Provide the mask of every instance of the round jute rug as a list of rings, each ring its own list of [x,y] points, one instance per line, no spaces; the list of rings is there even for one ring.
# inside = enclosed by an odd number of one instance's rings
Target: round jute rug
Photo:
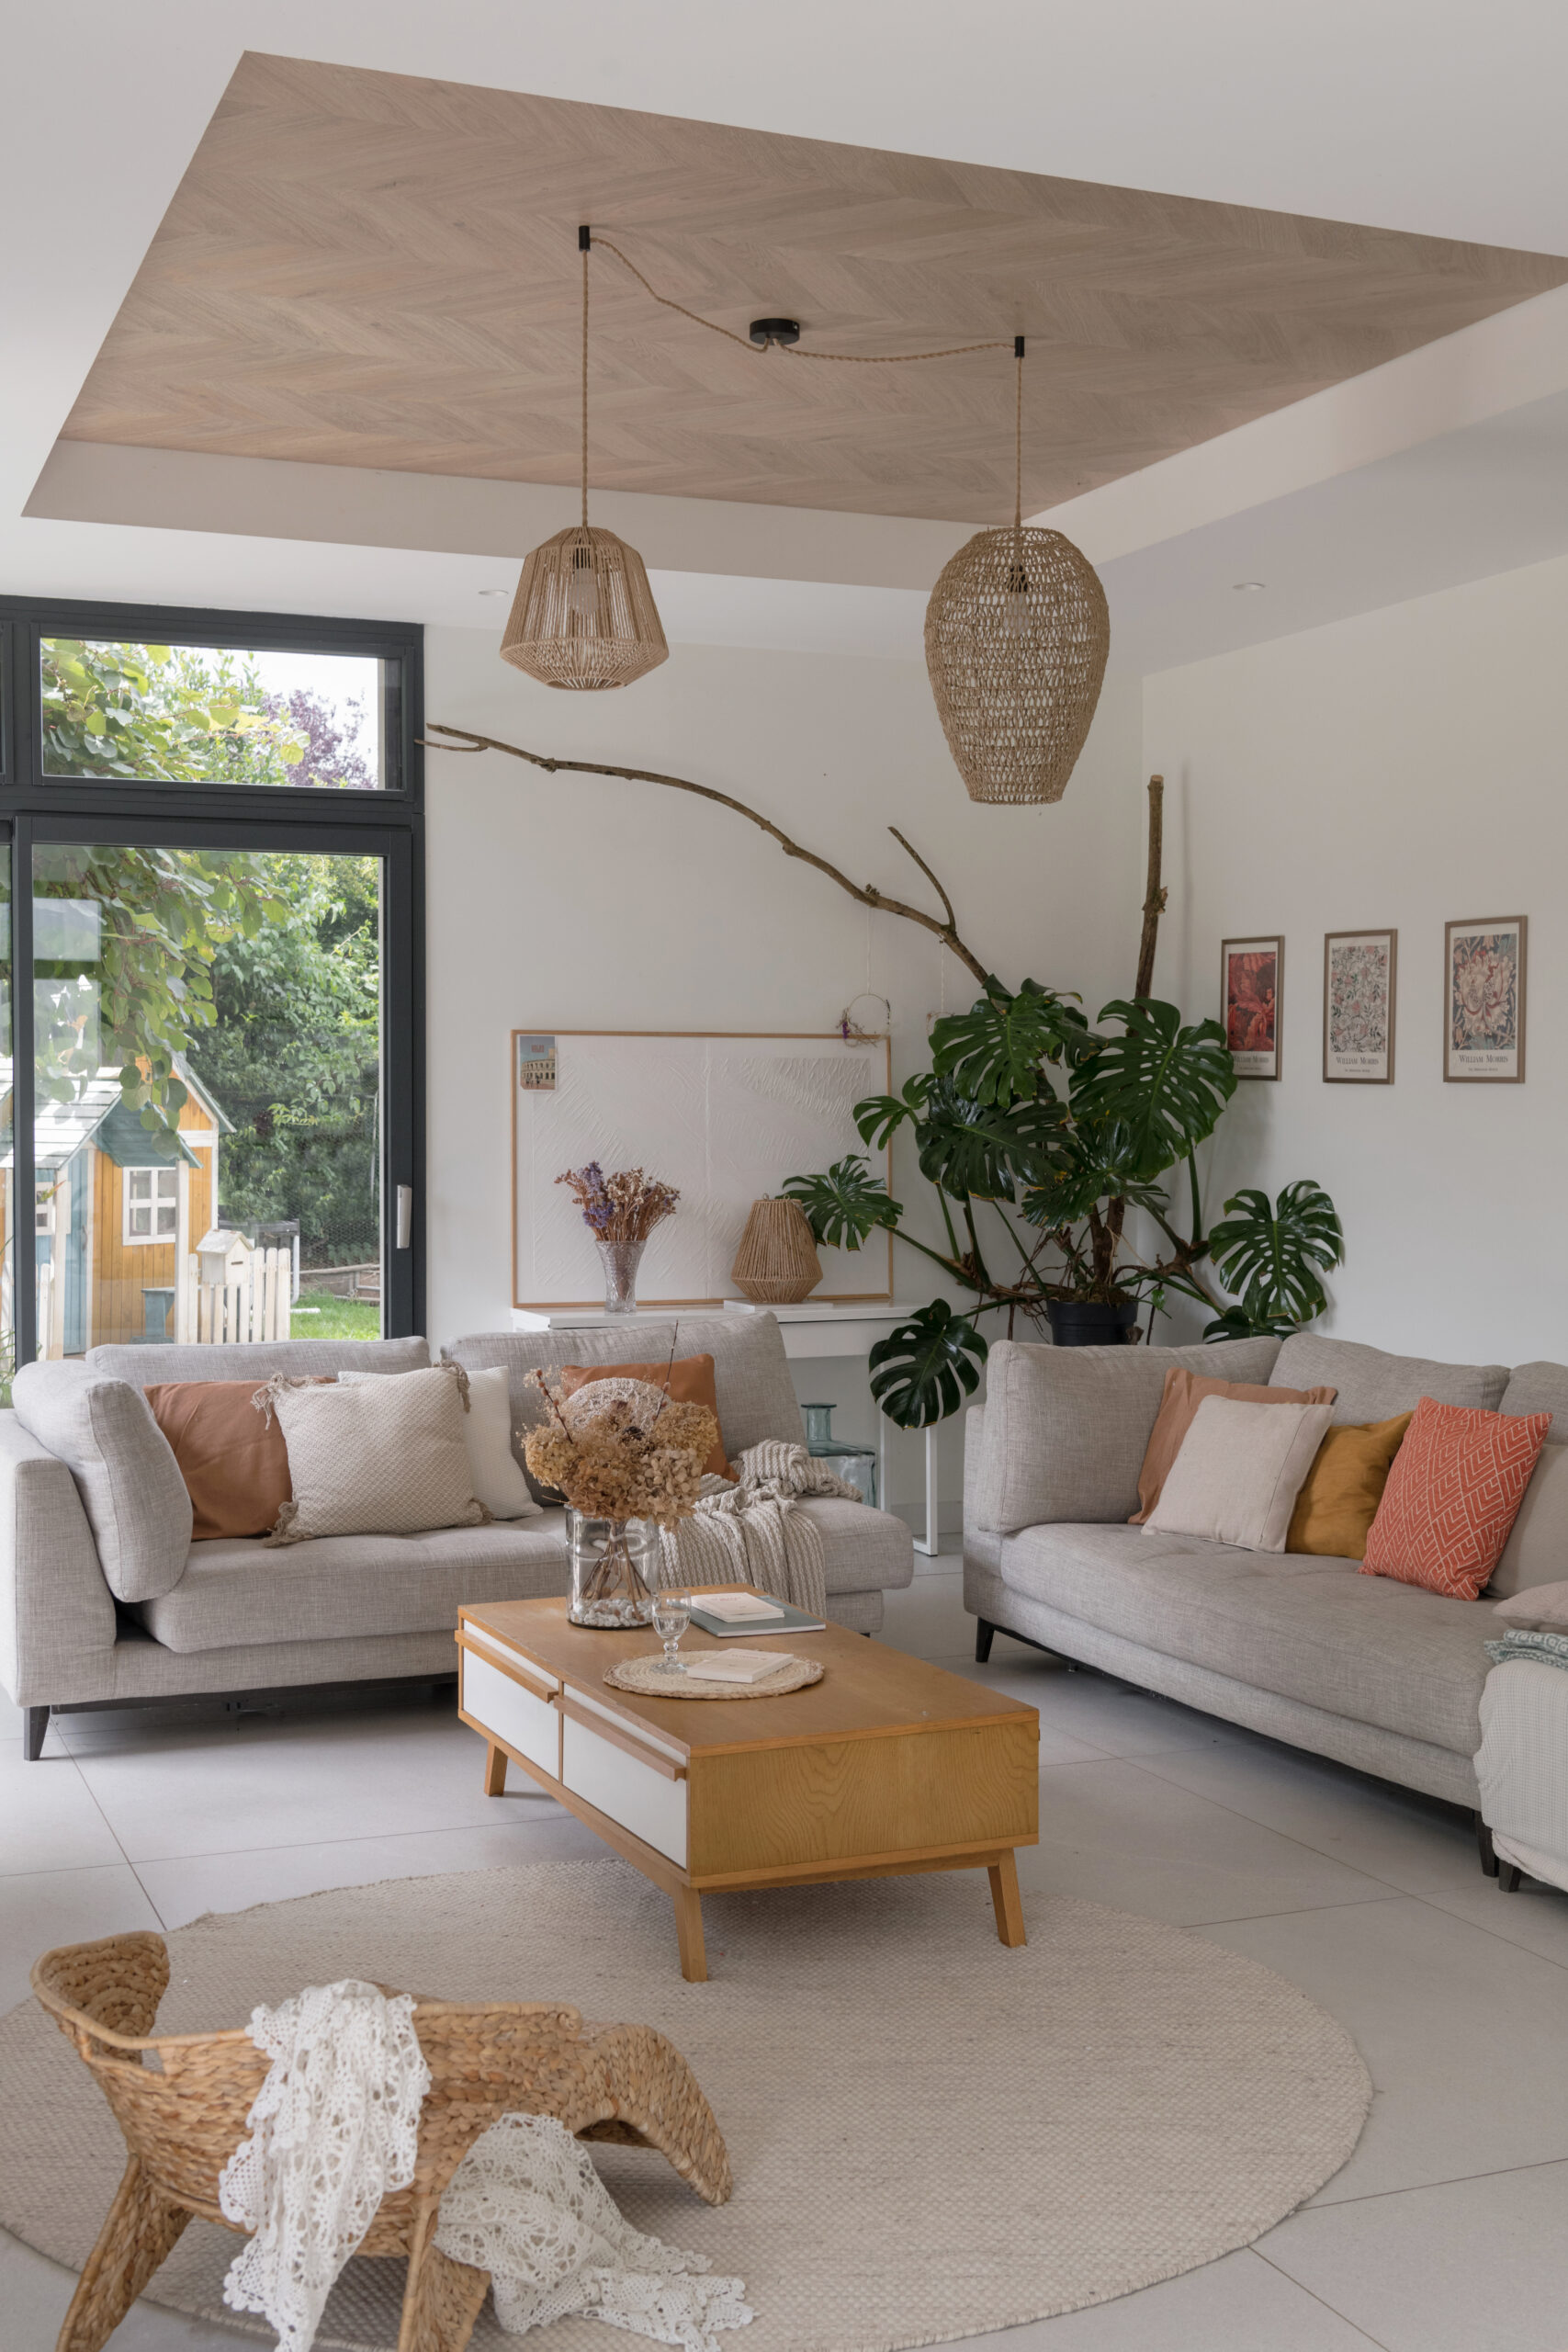
[[[711,2256],[717,2272],[740,2276],[757,2316],[736,2352],[895,2352],[1084,2307],[1187,2270],[1252,2241],[1319,2188],[1351,2154],[1371,2101],[1367,2072],[1343,2029],[1276,1974],[1191,1933],[1078,1900],[1025,1898],[1028,1947],[1010,1951],[996,1940],[985,1875],[967,1872],[708,1898],[705,1905],[711,1982],[689,1986],[679,1976],[670,1904],[627,1866],[612,1859],[385,1883],[205,1918],[170,1937],[172,1977],[157,2026],[171,2032],[236,2024],[305,1985],[355,1975],[446,1997],[563,1998],[590,2017],[657,2024],[692,2063],[728,2139],[736,2185],[728,2206],[705,2207],[652,2151],[597,2145],[601,2175],[636,2227]],[[101,2095],[59,2030],[29,2002],[0,2019],[0,2222],[43,2253],[78,2268],[102,2223],[123,2164],[123,2144]],[[402,2263],[360,2259],[340,2279],[317,2341],[330,2352],[380,2352],[396,2343]],[[149,2301],[265,2335],[224,2311],[220,2281],[239,2241],[199,2221],[191,2225],[148,2289]],[[604,2352],[598,2322],[569,2319],[551,2326],[549,2352]],[[487,2304],[472,2341],[493,2352],[506,2344]]]

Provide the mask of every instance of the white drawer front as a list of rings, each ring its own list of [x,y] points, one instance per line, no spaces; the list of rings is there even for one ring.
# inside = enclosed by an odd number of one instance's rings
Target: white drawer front
[[[554,1778],[560,1778],[559,1749],[560,1719],[555,1708],[466,1648],[462,1656],[462,1702],[465,1712],[521,1756]]]
[[[570,1715],[563,1720],[562,1777],[565,1786],[683,1868],[687,1850],[686,1784],[639,1762],[623,1747],[601,1736]]]

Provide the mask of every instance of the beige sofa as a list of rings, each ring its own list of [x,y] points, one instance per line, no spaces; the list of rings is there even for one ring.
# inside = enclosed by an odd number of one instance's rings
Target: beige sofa
[[[1302,1747],[1472,1808],[1479,1803],[1472,1760],[1480,1742],[1479,1701],[1490,1664],[1482,1644],[1499,1630],[1489,1608],[1361,1573],[1354,1560],[1255,1553],[1127,1525],[1167,1368],[1175,1363],[1230,1380],[1337,1388],[1336,1424],[1371,1423],[1414,1408],[1421,1396],[1511,1413],[1551,1411],[1554,1424],[1488,1596],[1568,1577],[1568,1365],[1452,1365],[1302,1332],[1292,1337],[1176,1349],[1059,1350],[999,1342],[990,1352],[986,1405],[967,1415],[964,1555],[964,1602],[978,1621],[976,1657],[987,1660],[995,1629]]]
[[[14,1411],[0,1413],[0,1683],[27,1713],[26,1753],[39,1755],[51,1710],[215,1692],[251,1692],[300,1685],[450,1675],[459,1604],[564,1592],[569,1582],[564,1511],[423,1535],[321,1538],[272,1550],[257,1540],[191,1542],[188,1497],[140,1389],[154,1381],[254,1378],[357,1369],[394,1374],[430,1363],[427,1342],[411,1339],[374,1342],[293,1341],[251,1347],[98,1346],[85,1360],[28,1365],[16,1376]],[[779,1328],[773,1316],[682,1317],[679,1351],[712,1353],[723,1440],[730,1458],[766,1437],[801,1441],[801,1420]],[[801,1504],[823,1532],[829,1615],[847,1627],[872,1634],[881,1625],[883,1589],[908,1585],[914,1568],[910,1531],[903,1521],[854,1502],[815,1498]],[[515,1429],[542,1410],[526,1372],[571,1361],[627,1362],[663,1356],[676,1337],[672,1325],[639,1317],[632,1328],[559,1334],[484,1333],[455,1341],[443,1352],[468,1369],[508,1367]]]

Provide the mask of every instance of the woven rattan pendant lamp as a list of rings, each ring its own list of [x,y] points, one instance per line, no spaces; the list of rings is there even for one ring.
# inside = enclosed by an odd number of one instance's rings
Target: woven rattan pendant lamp
[[[502,659],[548,686],[579,690],[600,690],[631,684],[667,660],[669,650],[641,557],[612,532],[588,524],[588,323],[590,228],[578,230],[582,260],[581,522],[539,546],[526,558],[500,648]]]
[[[1098,703],[1109,650],[1109,614],[1102,586],[1088,559],[1060,532],[1021,526],[1021,402],[1024,337],[1014,343],[1018,385],[1013,526],[979,532],[952,558],[940,575],[928,604],[924,635],[928,673],[949,748],[972,799],[982,802],[1040,803],[1060,800],[1083,746]]]

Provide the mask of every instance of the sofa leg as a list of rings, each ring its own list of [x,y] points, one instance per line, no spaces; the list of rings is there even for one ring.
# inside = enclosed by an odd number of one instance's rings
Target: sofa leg
[[[1490,1830],[1478,1811],[1474,1817],[1481,1864],[1484,1873],[1491,1878],[1498,1877],[1500,1866]]]
[[[1518,1866],[1509,1863],[1501,1863],[1499,1869],[1499,1885],[1502,1892],[1511,1894],[1517,1892],[1520,1884],[1521,1871]]]
[[[996,1629],[993,1624],[982,1618],[976,1618],[975,1657],[976,1663],[983,1665],[988,1662]]]
[[[25,1712],[25,1725],[23,1749],[25,1760],[33,1761],[40,1758],[46,1736],[51,1710],[48,1705],[28,1707]]]

